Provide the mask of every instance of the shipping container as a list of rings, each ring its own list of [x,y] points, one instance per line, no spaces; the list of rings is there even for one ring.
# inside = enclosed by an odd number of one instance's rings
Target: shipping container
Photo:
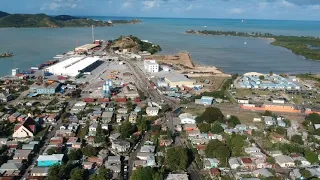
[[[109,98],[100,98],[99,97],[98,102],[109,102]]]
[[[93,98],[83,98],[83,101],[86,102],[94,102],[96,100]]]

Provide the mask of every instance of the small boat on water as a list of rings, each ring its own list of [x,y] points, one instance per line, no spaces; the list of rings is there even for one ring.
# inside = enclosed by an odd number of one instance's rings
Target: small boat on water
[[[8,51],[9,52],[0,54],[0,58],[11,57],[13,56],[13,53]]]
[[[244,45],[248,44],[246,43],[248,42],[244,42]]]

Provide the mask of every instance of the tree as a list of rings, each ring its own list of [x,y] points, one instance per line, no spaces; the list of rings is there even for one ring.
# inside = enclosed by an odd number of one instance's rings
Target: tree
[[[206,123],[201,123],[197,125],[199,130],[200,130],[200,132],[204,133],[208,133],[210,131],[211,127],[211,125]]]
[[[131,175],[130,180],[161,180],[163,179],[163,175],[158,171],[155,169],[150,168],[152,167],[140,167],[133,171],[132,177]]]
[[[299,171],[303,178],[305,179],[309,179],[312,175],[309,170],[305,169],[300,169]]]
[[[264,80],[265,79],[263,75],[259,76],[260,81],[261,80]]]
[[[320,115],[316,113],[311,113],[313,114],[309,114],[306,118],[306,120],[311,121],[313,125],[314,124],[320,124]]]
[[[245,146],[245,141],[246,137],[238,134],[233,134],[229,137],[227,137],[227,144],[229,148],[231,151],[232,156],[234,157],[241,156],[243,154],[244,144]]]
[[[218,123],[214,123],[211,129],[211,132],[215,134],[219,134],[223,132],[224,132],[224,130],[222,126]]]
[[[97,151],[95,147],[94,149],[94,147],[90,145],[86,145],[85,147],[81,149],[81,150],[84,155],[89,157],[96,156],[98,152]]]
[[[57,148],[55,147],[51,147],[53,148],[49,148],[47,151],[48,156],[49,155],[56,154],[57,152]]]
[[[170,170],[172,171],[181,170],[185,170],[187,167],[188,158],[187,151],[186,149],[180,146],[176,146],[178,147],[173,147],[168,149],[166,155],[167,159],[167,163]]]
[[[266,116],[273,116],[273,113],[270,111],[267,110],[261,115]]]
[[[220,122],[224,122],[224,116],[219,108],[213,107],[208,107],[200,117],[199,119],[201,122],[205,122],[204,121],[211,124],[212,123],[214,123],[216,121]]]
[[[113,179],[110,176],[110,170],[105,168],[106,167],[102,166],[98,169],[98,172],[94,174],[93,173],[90,177],[90,180],[108,180]]]
[[[314,152],[309,150],[306,150],[305,152],[305,156],[306,160],[307,160],[312,164],[318,162],[318,157],[317,153]]]
[[[302,164],[300,160],[295,160],[294,162],[296,166],[300,166]]]
[[[136,121],[136,125],[138,129],[139,133],[140,132],[144,131],[148,129],[148,128],[147,124],[148,126],[147,120],[146,118],[140,115],[139,115]]]
[[[81,158],[82,154],[83,153],[79,150],[73,149],[72,148],[68,154],[68,158],[70,161],[79,160]]]
[[[232,115],[227,121],[229,126],[234,128],[237,124],[241,124],[240,119],[239,121],[238,117]]]
[[[274,158],[270,156],[271,157],[267,157],[266,159],[266,163],[267,162],[271,164],[275,164],[275,159]]]
[[[70,180],[87,180],[88,178],[88,174],[87,170],[85,170],[80,168],[76,168],[71,171],[71,176]]]
[[[105,139],[107,138],[105,138],[101,124],[102,123],[98,123],[98,126],[97,127],[95,139],[94,138],[95,143],[100,143],[105,142]]]
[[[277,128],[276,126],[275,132],[281,135],[286,135],[286,129],[282,127],[278,126]]]
[[[60,175],[59,177],[60,173],[59,175],[60,167],[62,166],[58,165],[55,165],[51,166],[48,170],[48,180],[60,180]]]
[[[220,141],[215,139],[216,140],[210,140],[205,150],[205,152],[206,156],[210,158],[214,158],[214,157],[218,159],[222,165],[226,165],[226,160],[230,158],[231,157],[231,153],[229,149],[226,145]]]
[[[302,145],[304,144],[304,140],[303,142],[302,137],[301,135],[294,135],[291,137],[291,141],[294,143],[296,143]]]
[[[126,120],[127,121],[125,121],[118,127],[119,129],[119,133],[121,134],[121,138],[126,139],[124,138],[129,138],[135,131],[136,133],[136,127],[132,125],[131,124],[130,122]]]

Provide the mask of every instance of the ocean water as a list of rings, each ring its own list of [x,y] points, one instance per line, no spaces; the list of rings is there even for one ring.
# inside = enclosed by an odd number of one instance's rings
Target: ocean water
[[[135,35],[142,39],[146,39],[161,46],[163,50],[160,54],[177,53],[184,50],[188,51],[195,62],[206,65],[212,65],[217,67],[228,73],[242,73],[253,71],[267,73],[271,71],[278,73],[320,73],[320,61],[312,61],[296,55],[292,53],[287,49],[270,45],[267,40],[258,38],[214,36],[183,35],[184,31],[191,29],[230,30],[248,32],[267,32],[275,34],[289,35],[320,36],[320,21],[288,21],[266,20],[242,20],[218,19],[187,19],[165,18],[140,18],[143,23],[134,25],[118,25],[111,27],[95,28],[95,39],[101,39],[106,40],[116,38],[121,35]],[[77,38],[79,45],[92,42],[91,28],[62,28],[58,29],[36,28],[21,29],[15,28],[4,28],[0,30],[0,52],[12,51],[15,55],[15,57],[0,59],[0,76],[10,74],[12,68],[16,67],[26,70],[32,66],[36,66],[45,61],[50,60],[57,54],[61,54],[75,48]],[[132,19],[132,17],[91,17],[100,20],[119,19]]]

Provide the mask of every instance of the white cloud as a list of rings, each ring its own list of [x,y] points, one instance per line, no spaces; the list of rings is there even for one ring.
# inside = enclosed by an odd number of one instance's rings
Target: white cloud
[[[245,10],[241,8],[232,8],[227,11],[231,14],[241,14],[245,12]]]
[[[47,4],[43,4],[43,5],[40,9],[41,11],[46,10],[50,10],[54,11],[62,9],[73,9],[77,7],[78,7],[79,0],[53,0],[51,3]]]
[[[295,8],[296,6],[296,5],[292,3],[285,0],[282,0],[281,3],[282,6],[288,8]]]
[[[133,4],[132,3],[131,1],[126,1],[122,3],[121,9],[126,9],[131,8]]]
[[[160,5],[158,1],[156,0],[147,0],[149,1],[144,1],[142,2],[143,8],[147,9],[151,9],[157,7],[161,6]]]

